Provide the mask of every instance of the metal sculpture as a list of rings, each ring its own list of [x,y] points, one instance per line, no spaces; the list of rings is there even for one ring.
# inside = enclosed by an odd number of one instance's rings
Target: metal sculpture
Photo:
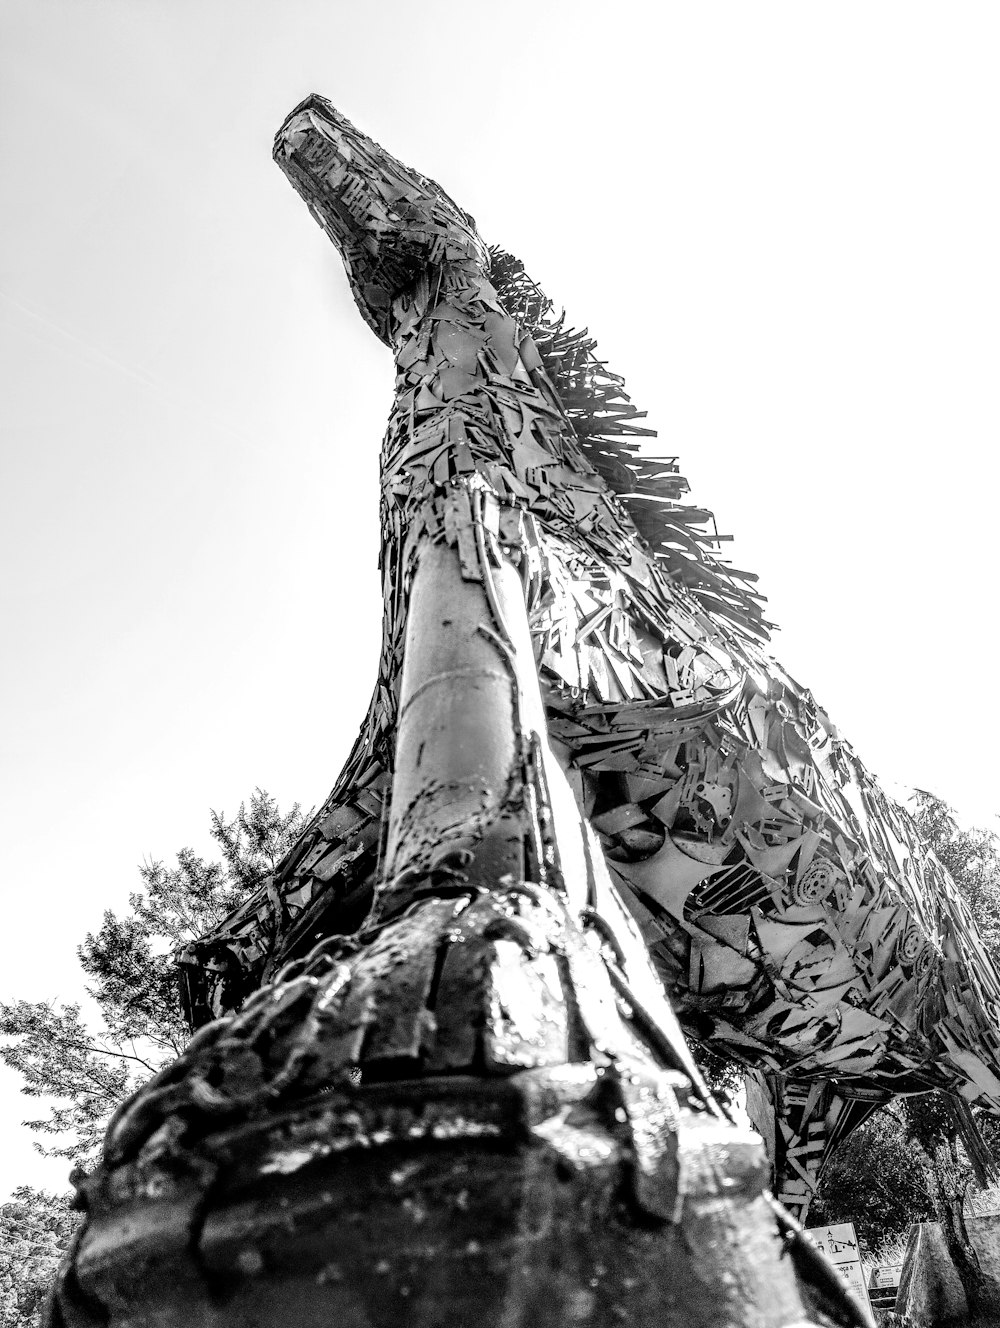
[[[53,1304],[57,1321],[91,1323],[94,1304],[114,1322],[207,1322],[380,1322],[438,1323],[435,1295],[459,1321],[611,1324],[629,1316],[703,1325],[857,1321],[857,1314],[764,1193],[761,1147],[721,1120],[646,958],[651,954],[684,1019],[758,1072],[758,1110],[791,1201],[804,1208],[824,1148],[886,1093],[940,1086],[999,1108],[1000,986],[954,888],[810,697],[764,654],[767,627],[748,581],[713,556],[708,513],[683,507],[676,465],[636,455],[637,413],[585,334],[569,332],[514,258],[485,248],[472,221],[437,185],[396,162],[318,97],[306,100],[281,127],[274,155],[342,254],[361,315],[396,354],[396,396],[382,453],[384,637],[376,693],[350,760],[328,800],[272,880],[186,958],[188,1012],[203,1028],[182,1057],[124,1106],[109,1128],[103,1168],[79,1187],[89,1221]]]
[[[396,338],[397,400],[383,452],[383,571],[386,626],[378,685],[351,759],[319,814],[272,881],[187,955],[188,1007],[196,1025],[231,1008],[325,934],[354,931],[372,904],[396,727],[407,570],[403,563],[404,511],[412,496],[481,477],[483,516],[493,536],[525,559],[530,626],[545,706],[547,735],[686,1028],[751,1067],[751,1109],[775,1159],[781,1200],[804,1217],[823,1160],[852,1127],[893,1094],[940,1088],[1000,1110],[1000,982],[948,873],[923,849],[907,812],[889,800],[813,698],[766,653],[767,629],[751,581],[713,557],[710,513],[677,502],[687,489],[674,460],[640,456],[632,437],[645,434],[618,378],[595,358],[592,339],[569,329],[515,259],[496,249],[477,256],[494,295],[435,316],[436,291],[413,303]],[[333,187],[307,155],[324,140],[319,132],[300,162],[286,133],[278,159],[316,210]],[[385,340],[389,309],[374,309],[355,277],[358,307]],[[476,527],[472,506],[451,520],[466,542]],[[399,206],[404,217],[412,175],[401,172]],[[441,216],[439,244],[455,234],[452,218]],[[346,255],[349,270],[364,270],[365,252]]]

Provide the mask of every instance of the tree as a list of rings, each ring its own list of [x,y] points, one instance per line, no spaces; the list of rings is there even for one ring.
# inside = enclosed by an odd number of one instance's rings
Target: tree
[[[10,1200],[0,1206],[0,1328],[19,1328],[34,1322],[63,1250],[71,1237],[77,1221],[70,1208],[68,1196],[58,1196],[46,1191],[24,1186],[15,1190]]]
[[[212,811],[211,835],[222,851],[223,862],[205,860],[186,847],[179,852],[175,867],[154,861],[139,867],[143,886],[129,896],[129,911],[120,917],[108,909],[97,932],[88,933],[77,951],[100,1021],[91,1026],[78,1005],[20,1001],[0,1005],[0,1058],[23,1077],[22,1093],[50,1101],[49,1115],[23,1122],[39,1136],[34,1145],[43,1155],[64,1157],[75,1165],[92,1165],[109,1115],[125,1097],[181,1052],[190,1035],[181,1013],[173,952],[220,922],[276,864],[298,836],[306,820],[298,803],[285,814],[265,791],[258,789],[232,820]],[[74,1225],[67,1198],[22,1186],[0,1211],[0,1285],[1,1327],[32,1323],[43,1291]]]
[[[965,1200],[986,1166],[995,1171],[1000,1158],[1000,1124],[981,1110],[954,1104],[937,1094],[906,1102],[907,1135],[921,1148],[935,1207],[952,1260],[961,1280],[971,1312],[992,1323],[1000,1313],[1000,1281],[983,1268],[966,1229],[964,1214]],[[916,791],[914,815],[918,828],[954,879],[976,923],[990,959],[1000,968],[1000,837],[982,828],[965,829],[958,824],[954,811],[941,800],[923,791]]]
[[[925,1169],[907,1137],[907,1126],[900,1104],[894,1103],[876,1113],[845,1140],[821,1175],[819,1191],[809,1211],[812,1226],[853,1220],[861,1244],[870,1257],[889,1239],[904,1237],[912,1222],[933,1218],[936,1208]]]
[[[925,841],[952,876],[973,916],[988,954],[995,964],[1000,968],[1000,838],[995,832],[981,828],[966,829],[959,825],[954,810],[939,798],[922,790],[915,790],[912,806],[913,819]]]
[[[980,1173],[1000,1163],[1000,1123],[980,1109],[958,1104],[943,1094],[930,1093],[896,1102],[875,1115],[844,1144],[823,1175],[813,1215],[827,1221],[851,1218],[871,1251],[888,1236],[902,1235],[910,1222],[933,1217],[941,1223],[950,1254],[974,1314],[996,1316],[1000,1310],[1000,1286],[981,1266],[963,1220],[965,1203]],[[951,807],[927,792],[916,791],[912,805],[913,816],[924,840],[951,874],[972,915],[989,956],[1000,968],[1000,838],[990,830],[961,828]]]
[[[980,1112],[975,1114],[970,1125],[968,1109],[959,1108],[943,1094],[926,1094],[906,1101],[903,1105],[907,1140],[916,1144],[934,1206],[934,1216],[941,1226],[951,1260],[961,1281],[974,1322],[994,1324],[1000,1319],[1000,1280],[983,1265],[970,1239],[965,1220],[965,1203],[983,1166],[975,1167],[969,1154],[985,1148],[994,1169],[1000,1157],[1000,1123]]]

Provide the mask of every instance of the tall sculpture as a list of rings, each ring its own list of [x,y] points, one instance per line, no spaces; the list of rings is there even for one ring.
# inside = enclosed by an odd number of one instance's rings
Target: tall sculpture
[[[79,1186],[88,1221],[52,1305],[53,1322],[173,1323],[462,1323],[772,1325],[861,1322],[858,1310],[766,1193],[763,1147],[721,1119],[648,959],[697,1033],[743,1059],[757,1074],[756,1110],[779,1163],[784,1196],[804,1209],[823,1149],[888,1093],[939,1086],[997,1107],[1000,984],[950,883],[811,698],[765,655],[766,627],[747,579],[716,560],[673,464],[639,458],[628,438],[638,416],[584,334],[569,333],[512,257],[485,248],[471,219],[434,183],[396,162],[318,97],[306,100],[280,129],[274,155],[342,254],[361,315],[396,355],[396,396],[382,453],[384,635],[378,682],[362,733],[330,797],[273,879],[186,958],[188,1012],[201,1029],[184,1055],[121,1109],[109,1128],[103,1167]]]
[[[963,1102],[1000,1107],[1000,984],[952,881],[920,843],[909,816],[885,796],[812,696],[766,654],[767,629],[748,577],[718,562],[704,528],[711,514],[679,505],[686,486],[673,461],[638,456],[631,436],[645,434],[619,380],[597,360],[587,334],[570,332],[516,260],[499,250],[476,253],[493,304],[436,314],[436,299],[408,308],[398,329],[363,287],[371,252],[347,244],[345,254],[362,314],[396,348],[398,395],[383,454],[383,570],[386,630],[376,693],[351,758],[319,815],[269,884],[188,954],[188,1009],[196,1025],[233,1007],[324,934],[354,931],[372,906],[396,731],[406,570],[401,536],[413,496],[483,481],[481,504],[495,537],[520,556],[549,741],[686,1027],[752,1069],[751,1108],[776,1160],[783,1202],[804,1216],[823,1160],[847,1132],[893,1094],[941,1087]],[[339,245],[345,244],[331,209],[342,185],[323,173],[324,132],[300,126],[279,137],[277,159]],[[413,173],[399,172],[397,220],[375,219],[384,234],[407,218]],[[455,222],[441,214],[439,244],[455,243]],[[362,187],[348,179],[346,208]]]

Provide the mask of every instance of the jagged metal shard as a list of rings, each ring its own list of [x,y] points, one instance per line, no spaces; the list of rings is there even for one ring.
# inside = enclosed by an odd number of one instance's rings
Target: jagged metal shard
[[[144,1322],[134,1307],[156,1297],[177,1307],[185,1253],[197,1242],[192,1304],[214,1277],[215,1323],[288,1318],[290,1266],[308,1264],[321,1231],[345,1245],[293,1304],[300,1322],[370,1323],[375,1310],[429,1325],[430,1278],[459,1248],[436,1224],[448,1212],[468,1235],[468,1274],[445,1279],[450,1314],[499,1312],[503,1322],[725,1324],[858,1323],[858,1315],[764,1197],[761,1148],[719,1120],[647,959],[651,956],[687,1026],[753,1068],[755,1113],[778,1161],[782,1199],[804,1213],[826,1150],[889,1093],[939,1086],[999,1110],[1000,985],[953,885],[814,702],[766,653],[768,627],[750,577],[722,563],[710,513],[680,504],[686,487],[673,462],[639,455],[640,417],[586,335],[570,330],[512,256],[483,246],[472,220],[433,182],[398,163],[318,97],[291,114],[276,139],[275,158],[341,252],[361,314],[396,356],[396,393],[381,456],[383,643],[373,702],[341,778],[297,845],[257,894],[184,956],[188,1014],[202,1029],[183,1056],[121,1110],[109,1129],[104,1168],[80,1187],[90,1224],[56,1307],[99,1305],[114,1323]],[[499,1211],[521,1235],[513,1258],[481,1238]],[[382,1297],[360,1304],[378,1271],[379,1240],[388,1241]],[[380,1149],[411,1159],[395,1171],[357,1162]],[[258,1196],[266,1183],[276,1217],[266,1231]],[[350,1196],[354,1173],[371,1192],[367,1207]],[[452,1149],[430,1157],[404,1152],[424,1143]],[[132,1241],[135,1266],[123,1272],[122,1248]],[[626,1196],[631,1225],[611,1220]]]

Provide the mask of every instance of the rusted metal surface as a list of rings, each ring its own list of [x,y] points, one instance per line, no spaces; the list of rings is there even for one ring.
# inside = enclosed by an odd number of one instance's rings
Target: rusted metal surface
[[[378,1085],[316,1099],[309,1108],[216,1132],[166,1168],[162,1159],[137,1159],[89,1188],[90,1224],[56,1310],[56,1322],[83,1324],[300,1325],[388,1328],[395,1325],[615,1325],[649,1322],[704,1328],[767,1328],[858,1322],[827,1268],[767,1199],[760,1148],[703,1114],[682,1109],[679,1120],[687,1201],[683,1224],[638,1223],[620,1183],[628,1153],[612,1106],[593,1067],[527,1073],[500,1080],[457,1078]]]

